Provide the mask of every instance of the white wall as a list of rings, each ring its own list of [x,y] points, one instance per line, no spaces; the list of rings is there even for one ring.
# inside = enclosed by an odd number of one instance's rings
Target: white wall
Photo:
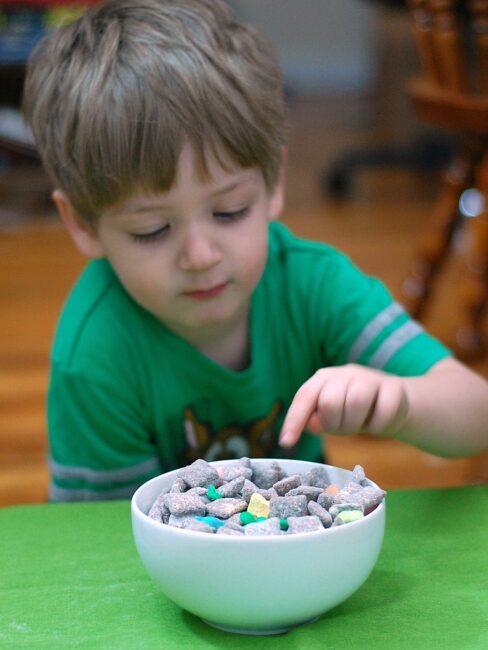
[[[227,0],[237,15],[248,22],[253,24],[270,37],[275,46],[284,71],[286,84],[295,92],[342,92],[367,90],[375,77],[377,64],[375,42],[379,25],[379,10],[366,0]]]

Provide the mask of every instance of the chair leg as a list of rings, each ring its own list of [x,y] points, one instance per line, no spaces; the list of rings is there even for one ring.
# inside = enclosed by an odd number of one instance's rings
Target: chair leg
[[[480,214],[467,220],[468,238],[468,248],[466,258],[466,275],[462,285],[460,316],[460,324],[456,334],[455,350],[458,356],[466,361],[479,358],[485,353],[485,344],[481,324],[488,302],[488,205],[485,205]],[[476,174],[476,185],[486,198],[488,195],[488,155]]]
[[[416,255],[410,265],[408,274],[402,285],[402,300],[407,310],[416,318],[422,318],[430,296],[434,279],[438,273],[448,250],[455,230],[460,220],[459,207],[459,199],[463,191],[469,187],[473,176],[473,160],[469,154],[464,154],[457,157],[449,167],[444,175],[442,190],[427,227],[427,231]]]

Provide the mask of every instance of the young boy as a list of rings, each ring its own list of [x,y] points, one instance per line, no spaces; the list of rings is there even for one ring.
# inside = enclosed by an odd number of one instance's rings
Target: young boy
[[[113,0],[88,11],[81,19],[47,37],[30,59],[25,87],[24,112],[54,186],[53,198],[64,223],[79,250],[91,260],[65,305],[54,342],[48,405],[53,501],[129,497],[138,485],[155,475],[203,457],[209,460],[241,456],[292,457],[321,461],[320,431],[341,434],[362,431],[394,437],[444,456],[472,455],[488,446],[488,384],[459,363],[404,312],[379,282],[360,273],[347,258],[326,245],[301,241],[275,222],[283,208],[285,125],[280,73],[268,45],[253,29],[234,20],[222,0]]]

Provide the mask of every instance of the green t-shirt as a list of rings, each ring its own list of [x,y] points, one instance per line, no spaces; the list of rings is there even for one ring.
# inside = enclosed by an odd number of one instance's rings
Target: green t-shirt
[[[364,275],[342,254],[327,245],[296,239],[282,224],[271,223],[269,253],[265,272],[252,297],[250,318],[251,362],[245,370],[237,372],[218,365],[175,334],[130,298],[106,260],[91,261],[71,292],[61,316],[52,353],[52,367],[48,400],[48,421],[52,473],[51,498],[56,501],[129,497],[140,483],[157,474],[189,463],[197,458],[270,457],[288,456],[310,460],[321,460],[321,440],[305,433],[294,450],[283,451],[276,442],[287,409],[298,388],[319,368],[353,362],[380,368],[398,375],[419,375],[450,353],[442,344],[428,335],[392,298],[381,282]]]

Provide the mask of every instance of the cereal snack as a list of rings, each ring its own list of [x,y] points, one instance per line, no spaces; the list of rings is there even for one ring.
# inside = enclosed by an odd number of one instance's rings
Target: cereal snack
[[[321,530],[354,522],[365,517],[379,505],[386,495],[385,491],[370,484],[362,467],[356,464],[349,482],[341,488],[330,482],[326,467],[318,466],[307,473],[287,476],[276,460],[266,465],[255,466],[249,458],[243,457],[231,466],[214,467],[201,458],[177,473],[178,478],[160,493],[148,513],[149,517],[163,524],[205,533],[236,536],[249,535],[286,535]]]

